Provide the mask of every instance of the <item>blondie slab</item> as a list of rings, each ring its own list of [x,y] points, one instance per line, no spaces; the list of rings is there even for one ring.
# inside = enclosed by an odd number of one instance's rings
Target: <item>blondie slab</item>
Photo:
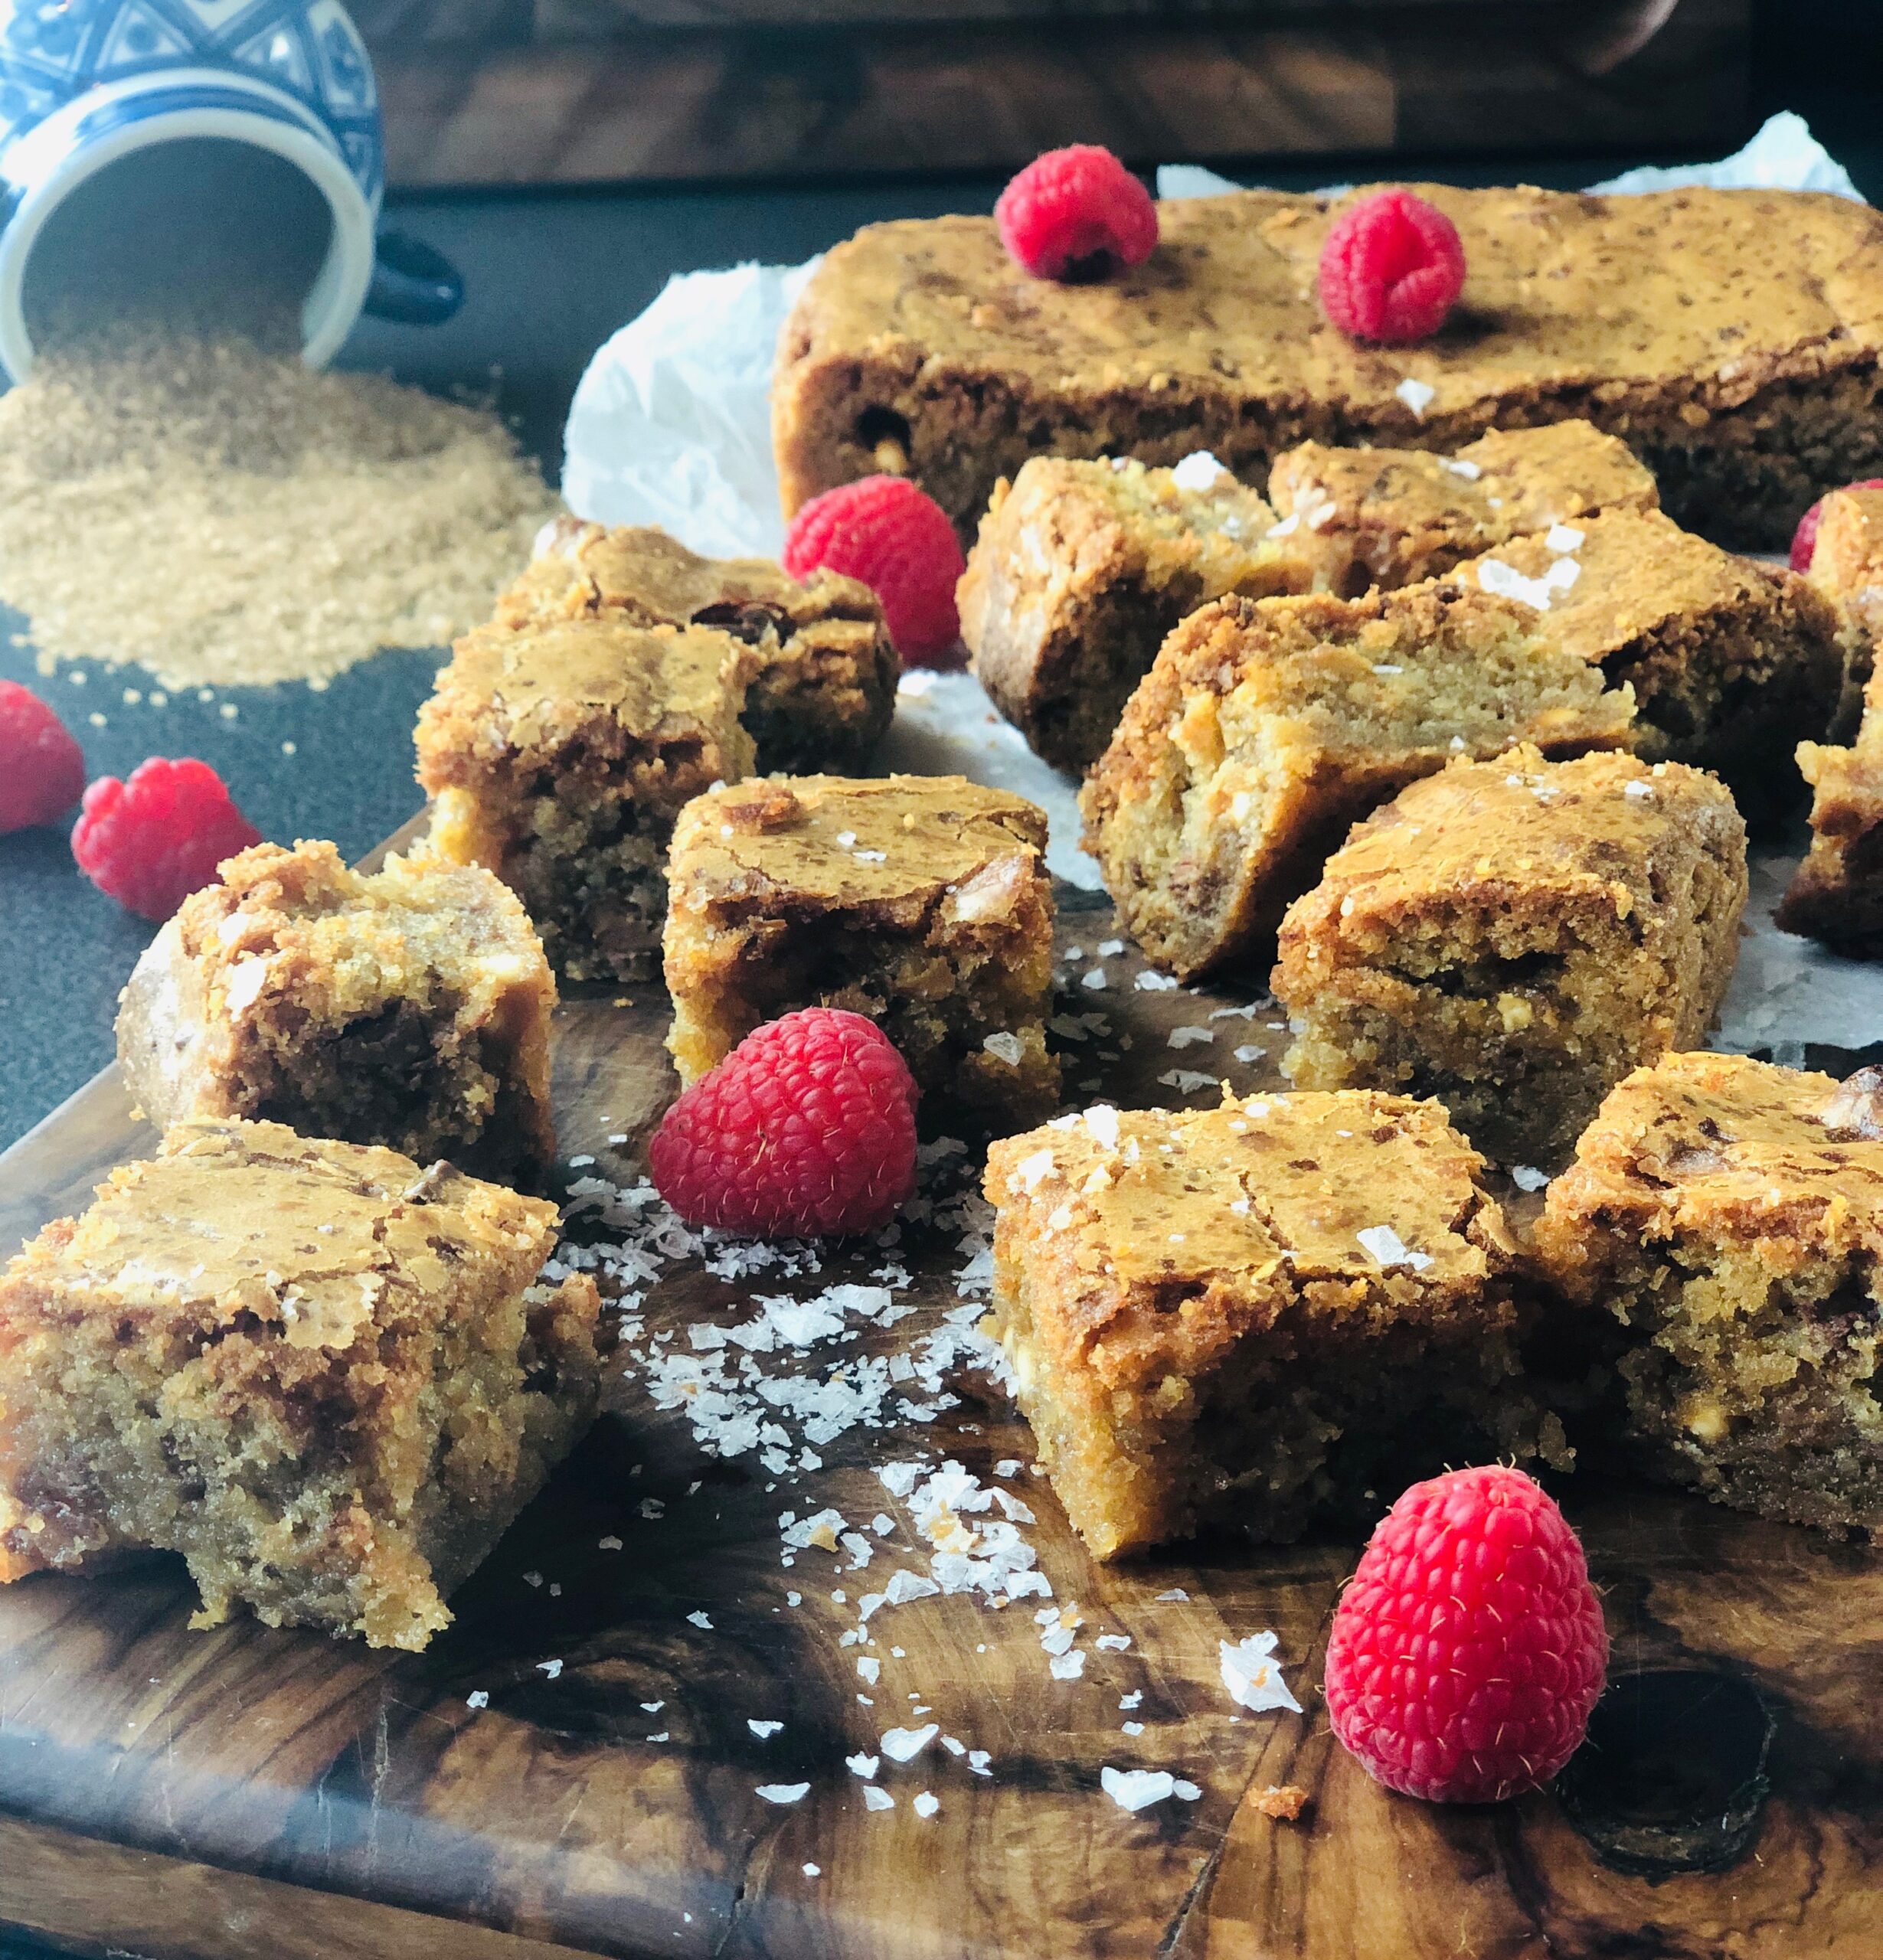
[[[1233,593],[1255,596],[1314,590],[1314,567],[1294,541],[1270,537],[1277,518],[1267,505],[1205,455],[1164,470],[1127,459],[1092,462],[1038,457],[1026,462],[1012,484],[998,484],[957,591],[963,633],[976,674],[999,707],[1044,760],[1064,769],[1081,772],[1104,750],[1129,699],[1170,629],[1203,603]]]
[[[613,616],[636,625],[710,627],[731,634],[753,648],[754,671],[740,719],[755,743],[757,768],[765,773],[862,763],[887,730],[893,711],[900,665],[874,593],[859,581],[822,569],[802,583],[766,559],[718,560],[698,555],[656,527],[608,528],[564,517],[546,528],[531,566],[497,601],[495,623],[518,626],[572,618]]]
[[[464,1168],[512,1178],[554,1155],[554,1134],[550,1107],[550,1024],[557,991],[541,942],[517,898],[491,871],[393,858],[374,874],[350,871],[330,842],[300,842],[291,851],[264,843],[225,862],[219,880],[188,897],[146,949],[121,998],[116,1046],[129,1087],[144,1116],[161,1129],[188,1116],[276,1121],[306,1135],[389,1146],[425,1161],[447,1156]]]
[[[1721,1503],[1767,1516],[1883,1535],[1883,1078],[1869,1070],[1846,1083],[1730,1055],[1672,1054],[1618,1086],[1580,1142],[1574,1166],[1551,1184],[1537,1242],[1547,1273],[1571,1300],[1620,1325],[1627,1424],[1655,1465]]]
[[[1532,609],[1443,581],[1352,601],[1326,596],[1219,602],[1192,615],[1169,638],[1080,795],[1087,839],[1124,925],[1152,959],[1185,978],[1234,965],[1266,968],[1286,906],[1313,883],[1353,822],[1413,781],[1461,756],[1488,756],[1527,740],[1553,756],[1628,743],[1634,710],[1628,690],[1605,691],[1600,671],[1540,635]]]
[[[217,1623],[240,1603],[269,1625],[302,1624],[363,1635],[370,1645],[420,1648],[451,1619],[443,1598],[479,1561],[587,1426],[596,1401],[598,1295],[587,1276],[538,1283],[557,1232],[555,1207],[387,1150],[306,1140],[276,1124],[191,1120],[172,1129],[155,1159],[116,1169],[83,1216],[51,1223],[0,1275],[0,1579],[46,1567],[70,1570],[122,1548],[156,1547],[181,1553],[202,1596],[198,1624]]]
[[[1493,430],[1450,456],[1417,449],[1333,447],[1309,442],[1276,458],[1268,481],[1268,495],[1284,530],[1273,542],[1290,541],[1314,563],[1319,589],[1354,596],[1375,586],[1393,588],[1442,574],[1509,539],[1610,511],[1653,509],[1659,501],[1654,479],[1623,442],[1576,419],[1540,427]]]
[[[1538,632],[1554,644],[1598,666],[1613,684],[1631,684],[1637,701],[1636,749],[1652,760],[1672,760],[1715,770],[1728,782],[1750,818],[1763,822],[1796,800],[1796,779],[1781,760],[1798,740],[1823,736],[1836,713],[1845,658],[1836,609],[1803,578],[1722,551],[1654,511],[1620,511],[1514,541],[1456,569],[1457,580],[1534,608]]]
[[[1455,451],[1489,430],[1582,419],[1625,439],[1657,479],[1663,504],[1680,522],[1738,547],[1782,550],[1804,508],[1826,489],[1883,471],[1883,213],[1827,194],[1690,188],[1628,196],[1416,185],[1458,226],[1468,271],[1460,305],[1433,339],[1395,348],[1352,342],[1328,323],[1319,305],[1316,265],[1330,224],[1371,186],[1331,199],[1264,191],[1159,204],[1160,244],[1145,264],[1103,282],[1064,285],[1028,277],[1006,254],[991,218],[963,216],[872,225],[825,255],[781,335],[773,394],[773,433],[786,512],[833,485],[883,469],[910,475],[940,501],[968,538],[994,487],[1033,455],[1128,456],[1165,466],[1201,448],[1259,486],[1275,456],[1304,440]]]
[[[1351,1504],[1447,1463],[1561,1446],[1516,1381],[1515,1246],[1499,1208],[1477,1181],[1482,1161],[1433,1103],[1365,1093],[1264,1094],[1205,1112],[1090,1110],[995,1145],[989,1156],[985,1191],[996,1208],[992,1325],[1013,1367],[1016,1395],[1068,1517],[1095,1555],[1108,1559],[1219,1524],[1265,1540],[1293,1538],[1315,1515]]]
[[[813,776],[761,780],[711,792],[688,806],[674,833],[664,965],[675,1014],[669,1044],[683,1083],[695,1080],[760,1024],[812,1004],[852,1010],[874,1019],[901,1053],[923,1094],[922,1119],[1005,1129],[1038,1120],[1057,1105],[1058,1070],[1044,1038],[1051,996],[1052,896],[1042,859],[1048,824],[1038,808],[1014,795],[946,776],[866,780]]]
[[[636,626],[616,616],[601,616],[477,632],[459,641],[417,720],[418,779],[434,800],[429,847],[446,861],[494,870],[521,897],[558,972],[570,979],[647,978],[656,970],[666,901],[665,862],[673,823],[685,803],[716,782],[741,778],[754,767],[753,741],[739,720],[754,657],[750,648],[714,629]]]
[[[1458,765],[1411,786],[1356,829],[1283,923],[1273,989],[1299,1032],[1283,1066],[1298,1086],[1325,1089],[1370,1087],[1438,1097],[1476,1145],[1499,1162],[1553,1167],[1567,1157],[1608,1090],[1634,1067],[1702,1040],[1730,982],[1747,887],[1744,825],[1725,789],[1704,773],[1610,753],[1551,765],[1528,746],[1493,761]]]

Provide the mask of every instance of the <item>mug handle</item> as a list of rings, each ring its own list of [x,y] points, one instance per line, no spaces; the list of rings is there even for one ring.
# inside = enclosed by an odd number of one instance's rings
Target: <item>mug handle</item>
[[[446,258],[433,247],[401,232],[384,232],[378,238],[374,269],[362,310],[374,318],[414,325],[436,325],[450,319],[461,307],[465,290],[463,276]]]

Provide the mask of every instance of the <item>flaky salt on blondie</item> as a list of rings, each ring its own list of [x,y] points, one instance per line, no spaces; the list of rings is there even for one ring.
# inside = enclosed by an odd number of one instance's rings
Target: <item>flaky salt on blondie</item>
[[[1472,1455],[1562,1452],[1560,1428],[1537,1411],[1518,1379],[1517,1249],[1499,1206],[1478,1182],[1482,1161],[1433,1102],[1357,1092],[1258,1095],[1204,1112],[1086,1110],[992,1147],[984,1187],[995,1209],[992,1326],[1012,1366],[1015,1394],[1071,1521],[1095,1555],[1108,1559],[1220,1524],[1266,1540],[1291,1539],[1315,1516],[1377,1491]]]
[[[1044,760],[1075,773],[1089,766],[1103,750],[1165,635],[1198,606],[1231,592],[1254,596],[1314,590],[1313,567],[1292,543],[1271,537],[1274,511],[1205,453],[1164,470],[1131,461],[1034,458],[995,488],[957,590],[962,630],[976,672],[997,706]]]
[[[479,1563],[586,1428],[596,1403],[597,1294],[586,1276],[541,1283],[558,1225],[554,1207],[387,1150],[306,1139],[276,1124],[190,1120],[169,1130],[155,1158],[115,1170],[86,1214],[50,1224],[0,1275],[0,1579],[44,1568],[75,1570],[119,1550],[149,1547],[181,1553],[202,1596],[197,1624],[215,1624],[241,1604],[269,1625],[302,1624],[363,1636],[370,1645],[420,1649],[452,1619],[444,1598]]]
[[[820,568],[801,583],[767,559],[714,559],[696,554],[657,527],[606,528],[565,516],[546,528],[531,566],[496,602],[495,623],[517,627],[570,618],[612,617],[641,626],[698,626],[726,632],[752,648],[753,675],[740,719],[754,740],[760,771],[855,766],[867,760],[891,720],[900,665],[876,596],[860,581]]]
[[[1600,671],[1538,635],[1533,610],[1441,581],[1352,601],[1326,596],[1220,602],[1192,615],[1167,640],[1081,795],[1086,848],[1097,860],[1122,923],[1152,959],[1184,977],[1270,962],[1275,931],[1289,903],[1311,885],[1353,822],[1414,780],[1458,757],[1492,755],[1527,740],[1553,756],[1626,745],[1631,739],[1634,702],[1627,689],[1605,690]]]
[[[714,783],[744,777],[754,766],[753,743],[739,720],[751,670],[751,651],[722,632],[697,628],[643,627],[605,616],[475,632],[459,642],[417,719],[418,779],[433,799],[428,848],[447,861],[492,869],[520,897],[558,973],[571,980],[648,978],[657,969],[666,901],[665,854],[675,818],[688,801]]]
[[[1053,901],[1042,856],[1048,836],[1045,815],[1023,798],[947,776],[861,779],[811,776],[760,779],[714,791],[688,805],[673,835],[664,967],[675,1013],[669,1044],[683,1083],[697,1080],[755,1027],[786,1012],[813,1005],[852,1010],[875,1020],[904,1057],[922,1094],[922,1121],[999,1129],[1038,1120],[1057,1105],[1058,1068],[1046,1047],[1044,1020],[1051,1011]]]
[[[1574,1165],[1551,1184],[1536,1240],[1545,1272],[1572,1302],[1620,1325],[1628,1427],[1654,1466],[1721,1503],[1767,1516],[1883,1535],[1883,1400],[1878,1377],[1879,1330],[1883,1328],[1883,1077],[1868,1070],[1845,1083],[1734,1056],[1682,1053],[1633,1074],[1613,1092],[1578,1145]]]
[[[376,874],[349,870],[331,842],[300,842],[291,851],[264,843],[227,861],[217,881],[188,897],[143,953],[123,995],[116,1028],[119,1060],[141,1112],[161,1129],[188,1116],[276,1121],[306,1135],[389,1146],[425,1161],[444,1156],[472,1171],[512,1176],[554,1155],[554,1134],[550,1107],[550,1024],[557,991],[541,942],[516,897],[490,871],[394,857]]]
[[[1297,1086],[1326,1089],[1366,1086],[1438,1098],[1478,1148],[1499,1162],[1551,1167],[1564,1159],[1609,1089],[1635,1066],[1702,1041],[1731,981],[1747,885],[1744,825],[1724,786],[1700,771],[1609,753],[1551,765],[1528,746],[1492,761],[1455,766],[1412,786],[1359,826],[1283,921],[1273,986],[1299,1031],[1283,1067]]]
[[[1653,477],[1622,440],[1577,419],[1530,428],[1492,430],[1450,456],[1415,449],[1335,447],[1311,441],[1275,458],[1267,491],[1283,528],[1273,541],[1292,543],[1315,564],[1319,588],[1354,596],[1375,586],[1393,588],[1440,575],[1510,539],[1612,510],[1656,508],[1659,498]]]

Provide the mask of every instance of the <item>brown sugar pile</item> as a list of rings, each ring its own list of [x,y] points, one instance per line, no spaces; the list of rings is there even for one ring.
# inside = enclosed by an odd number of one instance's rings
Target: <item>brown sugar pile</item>
[[[496,416],[370,374],[318,373],[242,338],[208,339],[146,330],[46,352],[28,379],[0,400],[0,599],[28,616],[42,671],[74,658],[144,665],[168,688],[325,680],[383,647],[443,645],[486,615],[496,590],[515,574],[557,501]]]

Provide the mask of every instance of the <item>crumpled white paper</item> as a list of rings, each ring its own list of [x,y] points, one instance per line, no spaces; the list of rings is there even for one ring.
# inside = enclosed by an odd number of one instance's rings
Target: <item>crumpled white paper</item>
[[[777,335],[816,260],[790,268],[756,265],[675,276],[645,312],[618,331],[595,354],[578,387],[567,425],[564,496],[577,515],[612,524],[659,524],[697,550],[718,556],[776,555],[783,537],[769,427],[768,389]],[[1771,927],[1769,916],[1796,859],[1764,858],[1755,863],[1749,931],[1715,1046],[1734,1050],[1770,1050],[1795,1063],[1807,1043],[1856,1048],[1883,1039],[1883,969],[1841,959]],[[1088,890],[1099,887],[1097,866],[1079,851],[1075,784],[1035,758],[970,675],[919,672],[906,677],[881,766],[921,773],[956,773],[1028,795],[1046,809],[1051,826],[1048,863],[1056,874]],[[1688,185],[1820,190],[1856,198],[1855,185],[1795,113],[1774,115],[1741,152],[1710,165],[1632,170],[1590,188],[1630,193]],[[1218,194],[1239,187],[1211,171],[1181,164],[1157,171],[1160,197]]]

